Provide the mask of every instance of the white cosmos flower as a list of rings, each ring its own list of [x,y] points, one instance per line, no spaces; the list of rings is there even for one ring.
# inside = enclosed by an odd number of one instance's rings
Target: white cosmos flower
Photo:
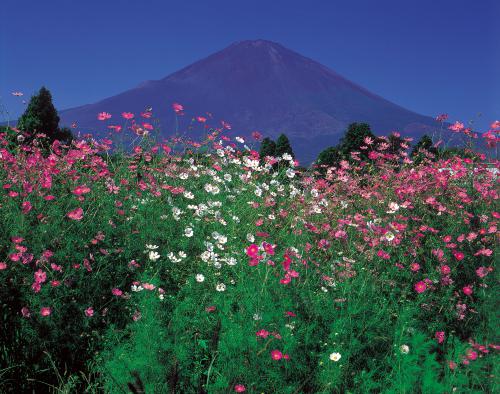
[[[148,256],[151,261],[155,261],[159,259],[160,258],[160,254],[155,251],[150,251]]]
[[[243,144],[245,142],[243,138],[238,136],[239,137],[235,137],[235,140],[238,142]]]
[[[341,359],[341,354],[336,352],[332,353],[331,353],[329,357],[331,361],[337,362],[338,361]]]
[[[202,282],[206,279],[205,278],[203,274],[197,274],[195,278],[197,282],[201,283]]]
[[[410,349],[408,345],[405,344],[400,346],[400,352],[403,354],[408,354]]]
[[[157,249],[160,247],[156,245],[147,244],[145,245],[146,249],[153,250]]]
[[[295,172],[292,168],[288,168],[286,172],[286,176],[289,178],[294,178],[295,176]]]
[[[216,287],[216,290],[220,292],[222,292],[226,290],[226,285],[223,283],[218,283]]]
[[[184,232],[184,235],[189,238],[193,236],[194,232],[192,228],[191,227],[187,227]]]

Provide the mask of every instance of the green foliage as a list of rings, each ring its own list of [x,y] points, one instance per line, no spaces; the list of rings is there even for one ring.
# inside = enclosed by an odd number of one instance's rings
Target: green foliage
[[[374,140],[376,139],[375,135],[371,131],[370,126],[366,123],[351,123],[348,128],[345,134],[341,140],[339,146],[339,150],[343,156],[349,158],[350,154],[355,151],[361,152],[360,157],[366,160],[367,156],[367,152],[360,150],[360,147],[366,145],[364,139],[368,137]]]
[[[265,167],[251,169],[246,156],[231,149],[193,151],[183,156],[161,155],[148,151],[131,155],[109,155],[85,140],[71,151],[45,157],[35,148],[1,153],[0,180],[6,187],[0,201],[0,271],[0,392],[43,392],[51,386],[57,392],[127,392],[131,386],[143,386],[147,393],[227,393],[241,383],[249,393],[390,393],[495,392],[498,358],[493,347],[467,364],[467,352],[474,348],[469,339],[484,345],[498,343],[496,309],[499,291],[495,246],[498,205],[491,174],[477,164],[474,172],[460,159],[431,165],[461,169],[453,174],[425,164],[397,169],[380,159],[378,172],[363,172],[353,165],[332,180],[296,176],[288,162],[277,172]],[[337,149],[326,149],[325,160],[338,159]],[[70,219],[67,214],[79,207],[83,212],[81,219]],[[450,265],[449,283],[439,270],[444,263]],[[47,274],[38,290],[33,285],[35,275]],[[415,283],[427,280],[426,292],[416,293]],[[456,315],[459,303],[468,305],[463,319]],[[51,316],[41,316],[41,307],[52,307]],[[441,344],[434,338],[437,331],[446,333]],[[461,261],[451,253],[456,249],[465,252]],[[471,284],[474,294],[466,296],[462,289]],[[246,248],[257,246],[256,257]],[[271,358],[271,351],[279,351],[277,360]],[[476,273],[482,266],[485,276]]]
[[[292,147],[288,138],[285,134],[281,134],[276,141],[275,155],[279,157],[286,153],[291,155],[293,159],[295,156]]]
[[[426,159],[432,161],[436,161],[438,158],[438,149],[434,145],[431,138],[427,135],[423,135],[421,138],[413,148],[410,156],[416,164],[419,164]]]
[[[19,119],[17,127],[28,134],[28,138],[24,142],[28,143],[34,139],[37,133],[42,133],[47,136],[48,144],[52,144],[53,140],[58,140],[63,143],[70,143],[73,138],[70,129],[66,128],[59,128],[59,121],[60,119],[52,102],[52,96],[49,90],[43,86],[36,95],[32,96],[28,105],[24,113]]]
[[[335,167],[339,164],[342,159],[342,157],[340,153],[339,148],[335,147],[329,147],[324,150],[319,154],[317,159],[316,164],[321,167]]]
[[[262,141],[259,154],[261,161],[265,159],[267,156],[274,157],[276,156],[276,144],[273,140],[268,137],[267,137],[262,140]]]

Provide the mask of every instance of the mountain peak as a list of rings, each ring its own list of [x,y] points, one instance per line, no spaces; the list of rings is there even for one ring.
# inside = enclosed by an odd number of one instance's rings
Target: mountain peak
[[[281,44],[269,40],[261,39],[257,39],[253,40],[247,40],[237,41],[231,44],[229,47],[237,47],[248,48],[252,47],[257,48],[267,48],[271,47],[280,48],[284,48]]]
[[[97,120],[96,114],[103,111],[118,115],[123,111],[139,113],[147,107],[152,106],[158,119],[166,130],[163,135],[168,136],[168,127],[174,123],[174,113],[170,110],[169,103],[178,102],[184,105],[188,113],[195,115],[209,113],[232,124],[234,132],[246,135],[255,129],[272,138],[284,132],[290,137],[299,159],[310,161],[326,146],[335,145],[350,122],[368,122],[376,134],[384,134],[397,130],[417,138],[424,132],[431,133],[436,124],[433,119],[411,112],[376,95],[344,78],[329,68],[275,42],[262,39],[236,41],[227,47],[160,80],[147,82],[137,87],[89,106],[62,111],[60,115],[62,124],[66,125],[76,121],[80,126],[89,129],[102,130],[105,125]]]

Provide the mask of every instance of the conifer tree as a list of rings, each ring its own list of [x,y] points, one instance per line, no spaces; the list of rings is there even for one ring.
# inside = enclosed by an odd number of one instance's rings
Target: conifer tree
[[[276,156],[279,157],[286,153],[290,154],[294,159],[295,157],[292,147],[288,138],[285,134],[281,134],[278,138],[276,142]]]
[[[368,154],[366,150],[361,150],[360,147],[366,145],[364,141],[366,137],[370,137],[374,140],[376,139],[375,135],[371,131],[370,126],[366,123],[351,123],[348,128],[344,136],[340,142],[339,149],[341,153],[344,157],[349,158],[352,151],[360,152],[360,157],[363,159],[367,159]]]
[[[316,163],[318,166],[322,167],[326,166],[327,167],[337,166],[340,162],[342,160],[342,156],[339,151],[338,147],[332,147],[327,148],[320,153],[317,158]]]
[[[60,119],[52,102],[52,97],[50,91],[43,86],[39,91],[37,95],[32,96],[28,105],[24,113],[19,119],[17,127],[28,134],[28,138],[26,142],[33,140],[38,132],[46,135],[50,145],[56,139],[64,143],[69,143],[72,139],[71,131],[67,128],[59,128],[59,121]]]
[[[260,151],[259,153],[261,160],[264,160],[266,156],[270,156],[274,157],[276,154],[276,144],[273,140],[268,137],[267,137],[263,139],[263,140],[260,147]]]

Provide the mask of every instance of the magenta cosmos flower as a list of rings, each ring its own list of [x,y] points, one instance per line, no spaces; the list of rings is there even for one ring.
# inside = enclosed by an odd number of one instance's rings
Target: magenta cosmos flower
[[[271,353],[271,358],[274,360],[280,360],[283,356],[282,352],[278,350],[272,350]]]
[[[427,288],[427,287],[425,283],[426,282],[420,281],[416,283],[414,287],[415,291],[420,294],[421,293],[423,293]]]
[[[246,390],[246,389],[244,385],[238,384],[234,386],[234,391],[239,393],[247,391]]]
[[[81,220],[83,217],[83,210],[82,208],[78,208],[74,210],[67,213],[67,217],[73,220]]]
[[[43,317],[49,316],[52,312],[51,308],[49,307],[42,307],[40,311],[41,316],[45,316]]]

